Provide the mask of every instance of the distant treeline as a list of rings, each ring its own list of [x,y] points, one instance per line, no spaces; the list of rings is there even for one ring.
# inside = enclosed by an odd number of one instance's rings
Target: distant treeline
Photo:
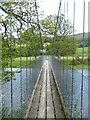
[[[82,48],[84,44],[84,47],[88,47],[88,33],[85,33],[84,36],[84,40],[83,37],[83,33],[79,33],[81,34],[76,34],[75,36],[78,40],[79,47],[78,45],[79,49],[81,46]]]

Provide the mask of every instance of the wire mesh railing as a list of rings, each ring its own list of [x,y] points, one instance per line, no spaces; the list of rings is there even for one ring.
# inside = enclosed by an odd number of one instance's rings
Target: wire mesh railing
[[[57,46],[57,53],[53,53],[54,57],[50,56],[49,58],[52,65],[58,82],[59,88],[62,94],[65,104],[66,110],[70,118],[88,118],[88,54],[86,55],[85,51],[86,47],[85,49],[86,45],[88,48],[87,40],[88,42],[88,36],[86,39],[85,35],[88,34],[84,32],[86,32],[86,5],[89,3],[84,0],[79,2],[75,0],[72,1],[68,0],[64,0],[60,2],[58,14],[58,19],[56,25],[56,30],[58,31],[57,33],[59,37],[59,39],[58,40],[56,36],[54,36],[55,42],[54,40],[54,44],[56,44],[56,41],[58,45],[62,44],[59,49]],[[78,33],[81,34],[82,40],[82,44],[80,47],[80,38],[78,38],[78,41],[79,43],[77,47],[79,49],[81,49],[81,53],[79,54],[76,53],[75,46],[76,48],[75,42],[77,41],[76,37],[77,38]],[[68,30],[70,29],[68,25],[64,25],[66,24],[68,20],[71,20],[72,24],[72,29],[70,34]],[[78,12],[81,16],[82,17],[78,19],[77,11],[79,9],[77,8],[78,4],[81,6],[81,10],[82,11]],[[61,22],[62,22],[60,18],[61,15],[64,15],[64,24],[62,27]],[[66,38],[66,43],[65,45],[65,41],[63,45],[62,43]],[[72,46],[70,44],[70,39],[72,39]],[[78,28],[77,28],[77,24],[79,23]],[[72,49],[70,50],[69,47],[72,47]],[[70,55],[70,53],[71,50],[72,52]],[[84,101],[86,100],[87,102]],[[76,32],[76,28],[77,30]],[[64,46],[66,47],[63,47]],[[62,52],[63,51],[65,52]]]
[[[34,1],[15,1],[17,2],[7,1],[5,2],[1,1],[0,3],[0,7],[2,14],[1,13],[2,39],[2,68],[0,72],[2,75],[2,80],[0,81],[2,85],[2,87],[0,87],[0,93],[2,93],[0,100],[0,118],[24,118],[27,109],[30,101],[31,95],[35,85],[37,79],[41,68],[45,59],[44,55],[42,58],[42,48],[40,42],[41,44],[41,36],[39,24],[37,7],[37,3]],[[37,23],[38,20],[38,25]]]
[[[12,80],[13,97],[13,101],[12,99],[13,105],[13,114],[12,118],[23,118],[25,116],[27,108],[28,108],[28,104],[29,104],[32,93],[33,90],[37,79],[45,57],[41,57],[31,63],[32,65],[31,67],[26,69],[27,68],[22,68],[22,70],[20,73],[20,68],[12,68],[13,71],[19,71],[14,74],[15,76],[14,75],[15,80]],[[2,101],[3,101],[2,108],[6,110],[5,111],[3,110],[2,109],[3,114],[3,118],[11,118],[10,112],[11,108],[10,109],[11,93],[10,85],[11,87],[10,81],[6,82],[3,82],[2,89],[2,96],[3,94]],[[22,82],[21,81],[21,72],[22,74]],[[8,69],[10,70],[9,67]],[[27,71],[27,76],[26,74]],[[22,107],[21,105],[22,102]],[[21,82],[22,84],[21,86]],[[22,97],[21,95],[22,93]]]
[[[82,78],[82,73],[80,73],[80,70],[74,70],[73,73],[74,71],[73,75],[74,73],[73,82],[73,103],[71,98],[72,96],[72,69],[68,69],[66,65],[64,70],[63,67],[63,66],[62,62],[55,58],[56,57],[50,56],[49,59],[54,71],[58,84],[60,90],[63,97],[63,99],[65,106],[66,111],[70,118],[71,114],[74,115],[71,117],[76,118],[81,118],[81,96],[80,98],[81,94],[81,86]],[[83,106],[83,118],[87,118],[88,116],[88,76],[86,75],[83,76],[84,77],[84,81],[83,85],[84,83],[83,90],[83,104],[82,102]],[[73,105],[73,110],[71,106],[71,105],[72,103]],[[86,72],[88,71],[83,71]],[[71,112],[71,108],[72,110]]]

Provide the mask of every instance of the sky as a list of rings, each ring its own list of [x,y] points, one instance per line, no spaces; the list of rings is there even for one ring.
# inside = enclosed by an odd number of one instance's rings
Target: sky
[[[41,8],[37,11],[44,11],[44,17],[43,15],[44,19],[47,15],[54,14],[58,14],[58,12],[60,0],[37,0],[38,3],[40,7]],[[84,0],[75,0],[75,23],[74,27],[75,25],[75,30],[76,30],[75,34],[82,33],[83,31],[83,5],[84,1],[83,3]],[[66,20],[68,18],[71,22],[72,24],[73,22],[73,16],[74,18],[73,14],[73,10],[74,0],[67,0],[62,0],[62,4],[61,7],[62,5],[61,9],[61,13],[63,13],[64,15],[64,6],[65,6],[65,16]],[[85,32],[88,32],[88,3],[90,0],[85,0]],[[67,14],[67,1],[68,1],[68,17]],[[65,4],[64,3],[65,1]]]
[[[46,15],[54,14],[58,14],[58,11],[60,0],[37,0],[40,6],[40,10],[43,11],[44,11],[44,17],[48,16]],[[75,19],[75,27],[76,33],[75,31],[76,35],[78,33],[82,33],[83,31],[83,7],[84,3],[83,5],[84,1],[83,3],[84,0],[75,0],[75,17],[74,21]],[[73,22],[73,16],[74,18],[73,14],[73,8],[74,2],[73,2],[74,0],[63,0],[62,1],[61,13],[65,13],[65,16],[66,20],[68,18],[71,22],[72,24]],[[88,32],[88,3],[90,0],[85,0],[85,32]],[[67,14],[67,7],[68,9],[68,17]],[[68,8],[67,5],[67,1],[68,1]],[[64,11],[64,5],[65,7],[65,12]],[[65,5],[64,3],[65,1]]]

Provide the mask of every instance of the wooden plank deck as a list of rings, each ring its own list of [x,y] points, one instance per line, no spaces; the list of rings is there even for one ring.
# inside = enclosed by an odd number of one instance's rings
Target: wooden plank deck
[[[66,118],[65,112],[62,106],[62,105],[61,101],[60,96],[57,90],[57,86],[56,86],[52,71],[51,67],[50,66],[50,62],[49,64],[48,60],[46,60],[41,70],[41,72],[38,79],[34,90],[32,96],[29,107],[28,108],[25,118]]]

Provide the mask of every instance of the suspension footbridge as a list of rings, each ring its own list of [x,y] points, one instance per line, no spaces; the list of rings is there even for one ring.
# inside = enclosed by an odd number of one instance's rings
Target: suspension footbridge
[[[0,82],[0,119],[5,119],[7,118],[13,120],[13,118],[18,118],[22,119],[31,118],[39,119],[40,118],[44,119],[53,118],[55,119],[60,118],[88,118],[89,114],[88,101],[88,67],[87,69],[88,63],[88,56],[89,56],[87,51],[88,47],[88,40],[86,40],[90,38],[85,38],[85,28],[86,4],[85,0],[81,1],[82,7],[82,20],[77,22],[80,22],[82,27],[82,31],[80,34],[76,34],[75,26],[76,24],[76,17],[78,17],[76,13],[78,3],[77,0],[72,0],[72,3],[70,3],[70,0],[60,0],[59,7],[57,15],[51,15],[46,18],[39,19],[39,15],[38,10],[39,6],[36,0],[24,1],[17,0],[14,2],[8,0],[5,2],[0,2],[0,6],[1,18],[0,24],[2,28],[2,36],[0,34],[0,40],[2,37],[1,44],[0,49],[0,53],[2,57],[0,55],[0,63],[1,67],[0,74],[1,79]],[[73,14],[70,16],[68,15],[72,8]],[[77,36],[81,36],[81,40],[77,40]],[[73,20],[69,22],[69,16]]]

